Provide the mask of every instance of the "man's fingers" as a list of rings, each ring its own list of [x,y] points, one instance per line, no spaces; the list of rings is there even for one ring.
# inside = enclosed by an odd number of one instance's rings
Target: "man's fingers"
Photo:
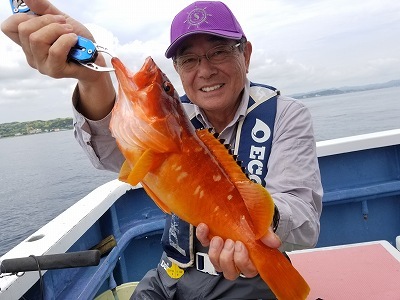
[[[2,21],[1,28],[2,32],[6,35],[13,41],[17,44],[21,45],[18,29],[18,25],[23,22],[28,20],[34,17],[33,15],[23,14],[18,14],[12,16],[8,18],[3,22]]]
[[[64,14],[59,9],[46,0],[24,0],[25,4],[30,8],[30,10],[36,14],[40,15],[51,14]]]
[[[257,269],[256,268],[251,261],[247,250],[243,243],[239,241],[238,240],[235,244],[234,258],[234,262],[236,266],[244,276],[250,278],[255,277],[258,273]]]
[[[64,27],[66,22],[64,17],[60,15],[47,15],[36,17],[21,23],[18,26],[18,31],[20,44],[25,54],[30,65],[34,66],[33,60],[37,60],[37,53],[47,56],[48,49],[61,34],[72,31],[71,27],[68,32]]]
[[[224,244],[224,247],[222,248],[219,261],[221,269],[223,270],[224,277],[229,280],[234,280],[240,275],[240,271],[237,267],[234,260],[235,244],[235,242],[229,239],[227,239]]]
[[[207,225],[203,223],[200,223],[196,228],[196,236],[202,245],[202,246],[207,247],[210,245],[210,241],[208,236],[209,234],[209,230]]]
[[[71,25],[67,24],[61,24],[53,23],[35,32],[30,35],[30,49],[33,56],[38,65],[46,66],[49,58],[53,58],[53,63],[67,62],[67,56],[70,50],[76,43],[76,37],[72,39],[72,41],[68,43],[68,35],[66,34],[72,33],[73,29]]]
[[[210,243],[209,251],[208,253],[210,260],[217,272],[221,272],[222,270],[221,266],[220,265],[220,258],[221,252],[224,246],[224,242],[222,238],[220,237],[213,237]]]
[[[267,234],[260,239],[265,245],[271,248],[278,248],[280,247],[282,243],[278,235],[276,235],[273,231],[272,227],[269,227]]]

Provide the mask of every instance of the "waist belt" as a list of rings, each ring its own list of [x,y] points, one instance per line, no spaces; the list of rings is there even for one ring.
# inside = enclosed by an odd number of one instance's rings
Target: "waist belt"
[[[196,269],[201,272],[210,274],[211,275],[219,275],[219,274],[215,269],[209,258],[208,253],[196,252],[195,257],[195,261]]]

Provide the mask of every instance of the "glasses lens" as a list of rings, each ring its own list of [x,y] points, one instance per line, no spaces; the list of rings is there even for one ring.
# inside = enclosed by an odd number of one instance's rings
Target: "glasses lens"
[[[177,56],[176,62],[179,68],[186,70],[188,70],[192,69],[197,66],[199,58],[197,55],[193,54],[188,54],[178,57]]]
[[[222,62],[228,58],[234,56],[236,48],[241,44],[239,43],[233,46],[227,45],[223,45],[217,46],[211,49],[207,52],[205,56],[199,56],[195,54],[189,54],[180,56],[176,58],[176,63],[178,67],[183,70],[188,71],[193,69],[198,66],[199,62],[202,57],[206,57],[209,62],[213,64],[217,64]]]
[[[222,62],[227,58],[231,56],[232,56],[234,49],[232,46],[222,45],[224,46],[218,46],[212,49],[211,49],[207,52],[207,56],[208,60],[212,63],[218,63]]]

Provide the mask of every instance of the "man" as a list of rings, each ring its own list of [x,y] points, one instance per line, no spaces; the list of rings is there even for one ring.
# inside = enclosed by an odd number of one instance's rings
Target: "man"
[[[281,96],[277,90],[271,87],[250,82],[247,78],[252,50],[252,46],[234,15],[224,3],[209,1],[198,1],[184,8],[174,19],[171,26],[171,43],[166,52],[166,58],[172,58],[175,69],[179,75],[186,94],[182,99],[195,127],[213,127],[244,161],[250,178],[265,186],[272,196],[276,206],[275,217],[268,234],[261,239],[267,246],[283,251],[311,247],[316,244],[319,233],[322,191],[310,114],[304,105],[293,99]],[[110,112],[115,102],[115,93],[109,74],[95,72],[67,62],[67,54],[76,42],[76,35],[93,38],[87,29],[75,20],[64,14],[45,0],[26,0],[26,4],[38,15],[14,15],[1,24],[3,32],[22,47],[29,64],[43,73],[55,78],[72,77],[79,80],[73,96],[75,119],[75,136],[96,168],[118,171],[124,159],[109,131]],[[259,276],[243,244],[239,241],[223,240],[218,236],[208,240],[208,226],[200,223],[193,234],[193,227],[174,216],[168,216],[162,242],[165,251],[157,268],[148,272],[135,291],[132,299],[270,299],[275,297]],[[173,267],[181,268],[183,275],[179,278],[170,278],[168,270]],[[95,63],[104,65],[104,58],[100,55]],[[213,267],[207,267],[207,262],[211,263]]]

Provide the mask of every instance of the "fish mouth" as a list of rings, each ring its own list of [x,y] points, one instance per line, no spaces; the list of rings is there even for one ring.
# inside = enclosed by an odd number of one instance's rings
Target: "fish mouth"
[[[223,86],[225,85],[223,84],[216,84],[216,85],[204,87],[203,87],[199,89],[203,92],[211,92],[219,89]]]

